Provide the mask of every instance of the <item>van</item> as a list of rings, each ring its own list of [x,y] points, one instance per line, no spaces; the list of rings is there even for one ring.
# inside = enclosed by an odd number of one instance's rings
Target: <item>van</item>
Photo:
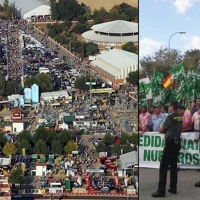
[[[54,62],[60,62],[60,58],[56,57],[51,60]]]

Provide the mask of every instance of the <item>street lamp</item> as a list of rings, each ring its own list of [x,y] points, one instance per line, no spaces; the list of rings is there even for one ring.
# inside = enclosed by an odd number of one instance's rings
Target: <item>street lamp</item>
[[[170,42],[172,37],[176,34],[185,34],[187,32],[176,32],[172,34],[169,39],[168,46],[168,64],[169,66],[170,56]]]
[[[92,103],[92,85],[96,85],[96,82],[91,82],[92,81],[92,77],[90,77],[90,82],[86,82],[85,81],[85,85],[89,85],[90,87],[90,106]]]
[[[170,42],[172,37],[176,34],[185,34],[187,32],[176,32],[172,34],[169,39],[168,46],[168,50],[170,50]]]

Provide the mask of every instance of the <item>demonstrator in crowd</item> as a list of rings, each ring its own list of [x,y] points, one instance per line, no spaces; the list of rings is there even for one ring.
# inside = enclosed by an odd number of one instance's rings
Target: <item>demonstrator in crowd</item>
[[[143,134],[145,132],[151,131],[150,130],[148,125],[151,118],[151,114],[147,111],[147,104],[143,104],[139,107],[141,107],[141,112],[139,116],[139,121],[140,127],[139,134]]]
[[[159,105],[155,105],[153,106],[154,108],[154,114],[151,115],[151,118],[148,125],[149,125],[151,130],[154,132],[158,132],[159,129],[161,124],[165,118],[166,116],[165,114],[161,113],[161,109]]]

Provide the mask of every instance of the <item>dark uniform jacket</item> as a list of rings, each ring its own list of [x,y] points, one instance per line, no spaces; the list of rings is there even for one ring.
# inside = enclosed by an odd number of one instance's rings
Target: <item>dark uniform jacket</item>
[[[182,121],[182,116],[176,112],[175,112],[171,114],[165,118],[161,126],[162,127],[164,128],[165,138],[168,140],[170,140],[176,137],[178,139],[180,139],[180,137],[182,130],[182,125],[183,119]]]

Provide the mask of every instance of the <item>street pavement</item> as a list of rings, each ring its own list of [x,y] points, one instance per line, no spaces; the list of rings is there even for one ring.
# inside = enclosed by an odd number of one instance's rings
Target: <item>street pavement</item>
[[[196,199],[200,199],[200,188],[198,188],[194,187],[195,182],[196,182],[200,181],[200,173],[195,170],[180,170],[178,173],[178,177],[177,194],[172,194],[168,192],[169,184],[169,178],[170,174],[168,170],[168,177],[166,191],[166,197],[164,198],[157,198],[156,199],[177,200],[185,200]],[[158,175],[159,171],[158,169],[154,169],[140,168],[139,171],[139,199],[142,200],[151,200],[156,198],[152,198],[151,195],[153,193],[157,190],[158,184]]]

